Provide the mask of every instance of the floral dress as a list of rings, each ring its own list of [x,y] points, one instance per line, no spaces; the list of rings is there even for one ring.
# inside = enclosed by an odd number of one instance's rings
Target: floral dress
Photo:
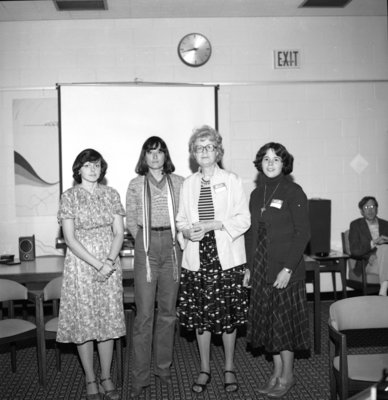
[[[57,342],[71,342],[80,344],[90,340],[103,341],[125,335],[125,326],[123,308],[122,270],[118,259],[116,263],[117,269],[108,280],[101,282],[97,280],[98,276],[96,269],[75,255],[70,248],[67,248],[64,267],[57,336]],[[98,185],[92,194],[80,186],[71,188],[64,192],[61,198],[58,214],[59,224],[65,219],[74,219],[75,238],[92,254],[102,261],[106,258],[110,250],[113,239],[112,226],[115,214],[125,215],[118,192],[112,188],[102,185]]]

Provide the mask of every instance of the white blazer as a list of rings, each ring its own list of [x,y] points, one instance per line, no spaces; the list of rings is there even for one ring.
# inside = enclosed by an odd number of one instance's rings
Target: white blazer
[[[235,174],[224,170],[216,166],[215,172],[211,178],[211,188],[215,213],[214,219],[222,222],[223,226],[223,230],[215,230],[216,243],[219,257],[222,269],[226,270],[242,264],[246,263],[246,257],[244,239],[243,234],[250,228],[250,214],[246,197],[243,188],[241,179]],[[179,231],[191,228],[193,224],[199,221],[198,206],[200,191],[202,174],[198,172],[185,179],[180,194],[179,210],[177,216],[177,227]],[[200,266],[199,259],[199,242],[194,242],[184,238],[180,232],[178,239],[183,251],[182,267],[192,271],[198,271]]]

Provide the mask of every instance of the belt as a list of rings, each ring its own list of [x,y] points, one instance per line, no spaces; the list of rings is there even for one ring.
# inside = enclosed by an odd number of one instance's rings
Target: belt
[[[154,231],[164,231],[171,230],[171,227],[167,226],[169,227],[151,227],[151,230]]]
[[[154,231],[164,231],[171,230],[171,227],[169,226],[165,226],[167,227],[152,227],[151,230]],[[141,229],[143,229],[143,226],[139,225],[137,226]]]

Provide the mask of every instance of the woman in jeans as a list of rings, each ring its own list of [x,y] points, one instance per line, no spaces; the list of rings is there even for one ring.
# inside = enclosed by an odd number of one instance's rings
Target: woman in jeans
[[[129,182],[126,199],[126,220],[127,228],[135,239],[134,277],[135,291],[136,315],[134,323],[133,342],[132,398],[138,397],[150,383],[152,347],[154,351],[154,372],[164,384],[171,384],[171,375],[170,368],[172,363],[174,334],[176,318],[176,303],[179,284],[181,253],[176,238],[175,218],[178,207],[179,195],[183,178],[173,173],[175,169],[166,144],[160,137],[152,136],[143,144],[136,168],[137,177]],[[158,310],[155,316],[155,300]],[[156,318],[154,330],[154,318]]]

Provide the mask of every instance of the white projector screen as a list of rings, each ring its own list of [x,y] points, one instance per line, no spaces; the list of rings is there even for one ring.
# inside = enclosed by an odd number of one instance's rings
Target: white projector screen
[[[58,86],[60,133],[60,151],[61,193],[73,185],[72,165],[77,155],[86,148],[93,148],[101,153],[108,164],[106,183],[119,191],[123,205],[129,181],[136,176],[135,169],[143,143],[150,136],[159,136],[166,141],[173,162],[176,168],[175,172],[185,177],[192,173],[189,162],[188,141],[193,129],[206,124],[217,128],[217,86],[196,85],[106,84],[70,84]]]

